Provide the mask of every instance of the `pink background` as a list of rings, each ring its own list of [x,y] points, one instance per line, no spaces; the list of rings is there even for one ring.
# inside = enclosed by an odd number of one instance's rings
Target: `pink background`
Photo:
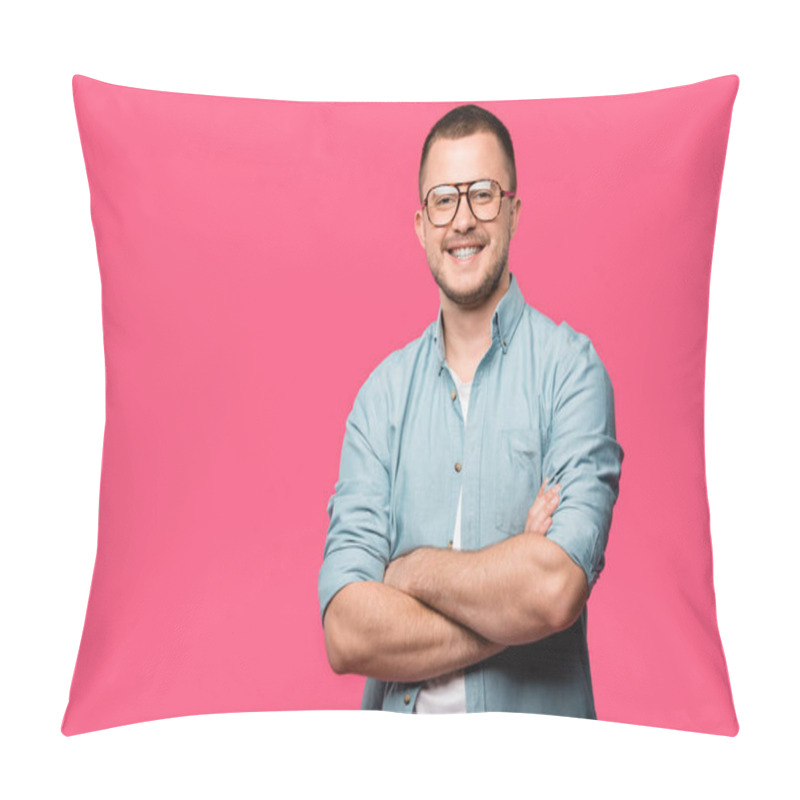
[[[129,89],[75,77],[76,108],[89,179],[102,282],[107,394],[97,557],[87,616],[63,730],[68,734],[150,719],[212,712],[357,707],[364,679],[334,676],[325,659],[316,585],[345,420],[361,382],[385,355],[421,334],[438,310],[438,294],[413,231],[419,149],[430,125],[454,104],[316,104],[197,96]],[[522,216],[509,261],[529,304],[590,336],[614,383],[618,438],[626,454],[605,568],[590,601],[590,644],[598,716],[602,719],[731,734],[737,729],[715,617],[703,444],[703,394],[709,273],[725,147],[737,79],[731,76],[676,89],[617,97],[483,103],[503,119],[515,139]]]

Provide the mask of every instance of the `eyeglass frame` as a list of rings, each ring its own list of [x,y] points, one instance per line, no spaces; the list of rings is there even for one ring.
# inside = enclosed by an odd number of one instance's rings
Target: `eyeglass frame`
[[[445,227],[453,222],[458,213],[462,196],[466,196],[468,207],[471,214],[480,222],[491,222],[498,218],[502,210],[503,199],[506,197],[512,198],[516,196],[516,192],[508,191],[504,190],[499,182],[490,178],[481,178],[468,183],[464,182],[448,184],[438,184],[432,187],[426,194],[423,204],[429,222],[435,227]],[[472,207],[469,195],[470,188],[478,183],[487,182],[497,185],[500,191],[500,200],[497,213],[491,219],[482,219],[477,215]],[[458,197],[454,212],[452,216],[447,222],[441,223],[435,223],[431,218],[428,202],[431,192],[442,187],[451,187],[456,190]],[[461,186],[466,186],[466,189],[460,189]]]

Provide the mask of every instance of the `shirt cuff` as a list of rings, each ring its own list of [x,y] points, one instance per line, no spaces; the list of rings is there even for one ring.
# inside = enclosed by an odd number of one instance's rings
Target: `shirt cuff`
[[[318,585],[321,619],[323,619],[328,605],[336,593],[346,585],[358,581],[369,581],[382,582],[385,573],[386,565],[382,559],[364,549],[350,547],[326,555],[319,573]]]
[[[548,539],[559,545],[575,563],[583,569],[586,575],[589,592],[592,589],[604,566],[604,551],[608,537],[596,522],[576,509],[565,508],[554,515],[552,524],[546,535]]]

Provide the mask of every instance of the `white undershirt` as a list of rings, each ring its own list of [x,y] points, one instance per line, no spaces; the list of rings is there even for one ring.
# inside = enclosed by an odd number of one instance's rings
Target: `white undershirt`
[[[461,670],[423,683],[416,700],[414,713],[466,713],[466,696],[464,674]],[[457,389],[463,415],[465,427],[467,418],[469,400],[472,383],[463,383],[455,373],[448,365],[451,374]],[[459,496],[453,540],[453,549],[460,549],[461,541],[461,510],[463,489]]]

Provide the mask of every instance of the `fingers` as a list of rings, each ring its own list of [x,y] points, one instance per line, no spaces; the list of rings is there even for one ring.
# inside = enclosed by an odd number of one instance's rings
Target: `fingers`
[[[543,495],[545,491],[547,485],[551,478],[545,478],[540,487],[537,494],[537,499]]]
[[[559,493],[561,488],[561,484],[556,484],[549,489],[545,491],[545,487],[548,479],[545,479],[540,489],[534,502],[529,511],[529,515],[544,511],[551,513],[557,506],[560,498]]]
[[[544,534],[550,526],[552,514],[555,512],[558,504],[558,497],[557,493],[553,492],[544,497],[529,510],[524,531],[530,533]]]
[[[545,487],[547,483],[547,478],[543,483],[532,506],[529,510],[526,521],[524,532],[544,535],[552,523],[552,515],[555,511],[560,500],[559,493],[561,485],[557,484],[545,492]]]

